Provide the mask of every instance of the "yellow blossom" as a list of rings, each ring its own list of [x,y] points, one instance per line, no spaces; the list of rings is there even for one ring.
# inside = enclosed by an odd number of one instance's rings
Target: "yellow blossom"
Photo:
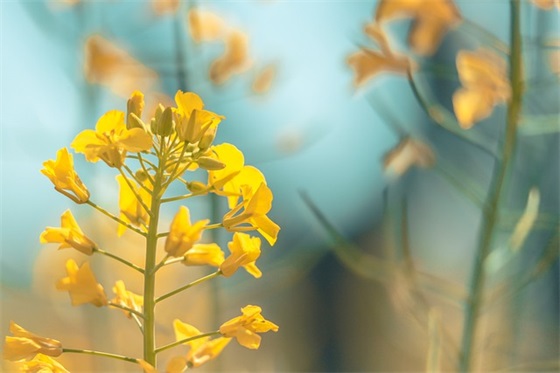
[[[40,237],[40,243],[61,243],[59,249],[69,248],[71,247],[87,255],[92,255],[96,245],[93,241],[84,234],[78,225],[70,210],[66,210],[61,217],[61,228],[47,227],[42,233]]]
[[[431,167],[435,162],[435,156],[431,148],[426,144],[418,140],[407,137],[400,142],[397,146],[386,154],[383,161],[385,170],[390,176],[399,177],[408,171],[408,169],[415,165],[424,168]]]
[[[158,75],[154,70],[149,68],[136,59],[124,49],[112,41],[105,38],[99,35],[93,35],[88,37],[84,44],[84,50],[85,54],[84,63],[84,72],[86,79],[89,83],[104,85],[120,96],[127,97],[133,90],[138,89],[145,91],[151,90],[158,79]]]
[[[123,281],[121,280],[117,280],[113,288],[113,292],[117,295],[111,302],[128,308],[141,313],[143,304],[143,296],[139,295],[127,290]],[[131,312],[124,310],[123,311],[128,318],[131,318]]]
[[[35,373],[71,373],[67,370],[57,361],[48,356],[41,354],[37,354],[32,360],[28,361],[22,361],[17,364],[18,368],[20,372]]]
[[[62,345],[59,341],[49,338],[38,336],[26,330],[11,320],[10,325],[10,331],[14,336],[6,336],[4,345],[3,358],[10,361],[17,361],[30,358],[39,353],[51,356],[58,356],[62,354]]]
[[[375,20],[380,23],[389,20],[402,17],[414,18],[409,35],[409,43],[415,52],[421,55],[431,55],[435,52],[447,30],[459,23],[461,20],[461,16],[457,8],[451,0],[434,0],[430,1],[422,0],[381,0],[378,4],[375,15]]]
[[[212,146],[210,155],[225,164],[225,168],[218,170],[213,170],[208,172],[208,184],[213,187],[215,191],[220,191],[224,186],[228,182],[238,175],[241,171],[244,165],[244,157],[242,152],[233,145],[228,143]]]
[[[183,343],[190,347],[189,351],[185,357],[178,357],[170,362],[168,366],[168,372],[180,372],[180,367],[184,368],[183,362],[189,367],[194,368],[199,366],[217,357],[232,339],[222,337],[212,340],[208,337],[202,337]],[[173,325],[177,342],[179,341],[202,334],[196,327],[176,319]]]
[[[95,131],[90,129],[84,130],[76,136],[71,145],[76,152],[83,153],[88,161],[92,162],[96,162],[102,159],[111,167],[121,168],[124,163],[127,151],[133,152],[148,151],[152,146],[152,136],[141,128],[135,128],[127,129],[125,122],[125,115],[122,111],[113,110],[104,114],[97,122]]]
[[[220,326],[220,333],[225,337],[232,338],[236,338],[238,342],[243,346],[250,349],[259,349],[261,338],[257,333],[262,333],[270,331],[278,331],[279,327],[273,323],[267,320],[261,315],[262,309],[258,306],[249,305],[241,309],[242,316],[237,317],[230,320]]]
[[[224,259],[224,254],[219,245],[215,243],[211,243],[209,244],[196,244],[183,255],[184,258],[183,263],[190,266],[197,265],[209,265],[213,266],[218,267],[223,263]]]
[[[272,202],[273,196],[271,191],[265,183],[261,183],[259,187],[255,190],[247,185],[242,186],[242,194],[243,200],[229,212],[224,215],[222,223],[227,230],[234,232],[240,232],[256,230],[273,246],[276,241],[280,227],[275,223],[266,215],[272,207]]]
[[[256,261],[260,255],[261,251],[260,249],[261,243],[260,239],[257,237],[252,237],[248,234],[236,232],[233,237],[233,240],[228,243],[228,247],[231,253],[220,266],[220,270],[224,276],[228,277],[234,274],[240,266],[244,267],[250,274],[256,278],[260,278],[262,274],[256,265]]]
[[[151,195],[147,190],[140,186],[138,186],[134,180],[128,179],[129,183],[128,183],[123,175],[117,175],[116,178],[119,185],[119,199],[120,219],[135,226],[140,226],[149,224],[150,217],[149,213],[138,199],[137,194],[141,198],[144,204],[148,207],[151,205]],[[119,224],[118,229],[118,236],[122,235],[126,229],[125,225]],[[147,188],[150,184],[147,180],[143,186]],[[130,184],[133,189],[128,185]]]
[[[179,139],[193,144],[199,142],[205,133],[208,131],[212,132],[218,125],[224,117],[209,111],[203,110],[204,104],[201,98],[193,92],[183,92],[179,90],[175,96],[175,101],[177,105],[177,113],[179,117],[176,126],[177,135]]]
[[[205,41],[214,41],[222,38],[226,29],[225,23],[217,14],[207,11],[198,9],[193,7],[188,14],[188,20],[189,32],[193,40],[197,43]]]
[[[206,219],[198,221],[193,225],[190,220],[190,213],[188,208],[182,205],[171,223],[170,231],[165,243],[165,250],[170,256],[177,257],[182,256],[190,250],[196,242],[200,240],[203,232],[206,226],[209,222],[209,219]]]
[[[457,68],[462,87],[453,94],[453,107],[459,123],[462,128],[467,129],[471,128],[475,123],[489,116],[492,112],[495,105],[508,101],[511,94],[511,90],[506,70],[506,64],[504,60],[489,50],[481,50],[474,52],[462,50],[457,54]]]
[[[231,78],[232,75],[241,73],[247,70],[251,66],[252,62],[249,57],[249,45],[248,36],[244,33],[238,30],[232,30],[226,38],[226,44],[224,54],[215,60],[211,64],[209,72],[211,81],[216,84],[222,84]]]
[[[44,168],[40,172],[49,178],[54,185],[57,191],[67,196],[75,202],[80,204],[88,201],[90,196],[89,192],[85,185],[82,182],[74,169],[73,158],[67,148],[63,148],[58,151],[56,160],[49,160],[43,163]]]
[[[56,289],[63,291],[68,291],[71,299],[72,305],[75,306],[90,303],[98,307],[107,305],[107,301],[105,293],[102,286],[97,281],[87,261],[80,267],[78,265],[73,259],[69,259],[66,263],[66,269],[68,277],[63,278],[56,283]]]

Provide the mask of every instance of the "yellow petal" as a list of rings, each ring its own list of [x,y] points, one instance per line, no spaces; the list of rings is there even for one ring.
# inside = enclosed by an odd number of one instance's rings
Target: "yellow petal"
[[[202,99],[196,94],[192,92],[182,92],[180,89],[175,96],[175,100],[177,107],[181,110],[183,114],[190,116],[191,112],[196,109],[198,110],[202,110],[204,106]]]
[[[125,150],[132,152],[148,151],[152,146],[152,136],[143,129],[139,128],[133,128],[126,131],[123,136],[119,139],[119,143],[122,144]]]
[[[211,171],[208,174],[208,183],[217,189],[221,189],[224,185],[226,183],[232,179],[240,172],[244,165],[244,158],[243,153],[232,144],[224,143],[225,144],[216,145],[211,148],[213,156],[227,166],[221,170]]]
[[[219,245],[213,243],[208,244],[196,244],[189,250],[184,254],[184,259],[183,263],[186,265],[209,265],[213,266],[218,267],[223,263],[224,259],[224,254]]]
[[[277,69],[275,65],[271,64],[264,67],[258,74],[255,78],[252,84],[252,90],[256,93],[263,94],[269,91],[275,78]]]
[[[385,55],[379,52],[367,49],[363,49],[350,55],[347,59],[347,64],[355,71],[354,83],[356,86],[360,86],[382,73],[388,72],[405,75],[409,67],[409,62],[407,58],[393,55]]]
[[[464,129],[469,129],[477,122],[489,116],[492,112],[494,106],[494,102],[490,92],[485,90],[468,89],[464,88],[455,92],[453,96],[453,105],[455,114],[460,125]]]
[[[223,55],[218,58],[211,64],[209,72],[210,74],[210,79],[216,84],[222,84],[231,78],[232,75],[241,73],[247,70],[252,64],[248,54],[248,36],[240,31],[238,30],[233,30],[228,36],[226,40],[226,48]]]

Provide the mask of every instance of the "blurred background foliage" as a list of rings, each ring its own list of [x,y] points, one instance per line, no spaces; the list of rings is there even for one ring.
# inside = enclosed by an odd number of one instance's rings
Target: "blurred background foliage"
[[[79,255],[39,246],[38,237],[45,226],[57,225],[60,213],[70,205],[39,172],[41,165],[83,129],[93,127],[97,118],[108,109],[123,108],[133,89],[143,90],[150,105],[169,102],[177,89],[199,93],[209,110],[226,116],[216,143],[231,142],[243,151],[247,164],[257,165],[265,175],[275,197],[271,216],[282,228],[276,248],[265,247],[260,263],[264,277],[250,282],[245,274],[237,274],[232,282],[216,282],[162,306],[162,318],[190,320],[209,327],[237,312],[239,304],[260,302],[268,318],[281,326],[279,334],[266,336],[259,352],[231,348],[202,371],[414,371],[454,369],[462,330],[464,301],[472,270],[481,221],[481,209],[472,200],[484,197],[493,174],[492,155],[502,146],[505,105],[498,106],[493,114],[469,132],[434,122],[428,114],[435,103],[452,114],[451,96],[459,85],[455,63],[457,51],[484,46],[498,51],[509,43],[509,3],[505,1],[479,2],[457,1],[457,7],[465,22],[447,34],[435,54],[421,59],[414,86],[404,77],[387,74],[356,90],[347,57],[370,42],[361,29],[373,19],[376,2],[222,1],[46,1],[2,2],[1,139],[2,143],[1,334],[6,335],[9,320],[17,317],[26,328],[84,348],[103,345],[104,349],[137,354],[136,331],[119,315],[87,307],[74,308],[51,286],[63,273],[65,258]],[[559,348],[558,193],[558,60],[550,62],[549,54],[558,48],[558,10],[545,11],[528,2],[522,2],[525,87],[523,114],[528,125],[520,127],[516,160],[495,241],[498,248],[506,244],[527,203],[528,191],[535,186],[540,193],[539,214],[522,249],[512,257],[496,256],[488,307],[483,316],[483,337],[476,344],[477,362],[485,371],[517,366],[529,371],[557,369]],[[398,178],[383,171],[383,158],[406,134],[424,140],[433,152],[437,163],[432,169],[414,168]],[[76,157],[77,170],[100,203],[116,208],[117,184],[109,170],[89,167],[81,157]],[[137,367],[74,356],[72,360],[60,359],[70,371],[134,371]],[[88,232],[110,241],[116,227],[80,206],[74,213],[89,222]],[[95,259],[101,281],[124,279],[139,291],[139,280],[102,259]],[[404,52],[410,20],[391,23],[393,49]],[[169,271],[160,285],[170,289],[204,272]],[[195,216],[219,216],[223,206],[189,205]],[[142,259],[131,236],[121,249],[131,258]],[[160,325],[162,342],[173,337],[169,323]],[[163,224],[170,222],[176,204],[167,211]],[[441,350],[437,364],[428,357]]]

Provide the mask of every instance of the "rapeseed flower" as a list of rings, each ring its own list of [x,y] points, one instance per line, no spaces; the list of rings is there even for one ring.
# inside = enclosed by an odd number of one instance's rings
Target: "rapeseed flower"
[[[165,243],[165,250],[170,256],[177,257],[181,257],[191,249],[196,242],[200,240],[203,232],[206,226],[211,220],[207,219],[198,221],[194,224],[191,224],[189,209],[182,205],[171,223],[170,231]]]
[[[183,256],[183,264],[192,266],[195,265],[209,265],[213,266],[218,267],[224,262],[224,254],[219,245],[215,243],[211,243],[207,244],[196,244],[191,247]]]
[[[278,331],[279,327],[273,323],[267,320],[261,315],[262,310],[259,306],[249,305],[241,309],[242,314],[243,315],[232,319],[221,325],[219,331],[224,337],[237,339],[238,343],[247,348],[252,349],[258,349],[262,338],[256,333],[264,333],[270,331]]]
[[[66,148],[62,148],[57,153],[56,160],[49,160],[43,163],[44,168],[40,172],[49,178],[54,185],[56,190],[79,204],[85,203],[89,200],[90,194],[88,190],[79,177],[74,169],[73,158]]]
[[[63,367],[59,362],[55,360],[50,357],[43,354],[38,354],[31,360],[18,362],[18,367],[19,371],[23,372],[34,373],[71,373]]]
[[[244,267],[250,274],[256,278],[260,278],[262,274],[255,263],[261,252],[260,248],[261,242],[258,237],[252,237],[248,234],[236,232],[233,236],[233,240],[227,244],[231,254],[220,264],[220,270],[224,276],[228,277],[234,274],[240,266]]]
[[[10,361],[17,361],[34,357],[38,353],[55,357],[61,355],[63,351],[61,342],[57,340],[36,335],[26,330],[11,320],[10,325],[10,331],[14,336],[6,336],[4,345],[3,358]]]
[[[63,291],[68,291],[70,296],[72,305],[75,306],[90,303],[98,307],[107,305],[107,299],[102,285],[98,283],[87,261],[80,267],[78,265],[73,259],[69,259],[66,263],[66,269],[68,277],[63,278],[56,283],[56,289]]]
[[[121,280],[117,280],[113,288],[113,292],[117,295],[111,302],[128,308],[141,313],[143,304],[143,296],[139,295],[127,290],[123,281]],[[128,318],[131,318],[132,316],[131,312],[124,310],[123,311]]]
[[[96,245],[93,241],[84,234],[75,219],[70,210],[66,210],[61,217],[61,228],[47,227],[42,233],[40,237],[40,243],[61,243],[58,249],[73,248],[87,255],[92,255]]]
[[[120,219],[127,223],[140,227],[143,225],[149,225],[150,217],[149,213],[144,206],[149,207],[152,199],[151,193],[145,189],[149,187],[149,182],[145,182],[144,187],[138,186],[134,180],[126,178],[122,175],[117,175],[116,178],[119,185],[119,199]],[[125,225],[119,224],[118,229],[118,236],[122,235],[126,229]],[[144,202],[142,204],[138,197]]]

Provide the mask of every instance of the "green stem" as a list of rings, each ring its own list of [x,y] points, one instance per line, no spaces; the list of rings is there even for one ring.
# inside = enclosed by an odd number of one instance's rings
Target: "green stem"
[[[143,314],[137,311],[125,306],[113,302],[109,302],[108,305],[109,306],[123,310],[131,313],[139,317],[143,318],[144,316]]]
[[[91,201],[92,200],[88,200],[86,203],[105,215],[120,224],[125,226],[129,229],[145,237],[146,233],[139,229],[125,222],[109,212]]]
[[[155,174],[152,196],[151,211],[151,217],[146,242],[146,256],[144,272],[144,360],[154,366],[156,366],[155,339],[155,281],[156,253],[158,238],[158,224],[161,201],[161,197],[164,191],[162,187],[163,181],[163,170],[161,166]]]
[[[123,168],[119,168],[118,170],[123,177],[128,186],[131,191],[135,196],[137,200],[140,204],[145,210],[151,218],[152,214],[150,208],[146,205],[141,197],[135,189],[129,179],[125,174],[122,169]]]
[[[174,342],[156,349],[155,352],[156,354],[163,351],[180,345],[197,339],[219,335],[220,335],[220,331],[213,331],[215,332],[210,332],[187,338]]]
[[[459,372],[472,372],[472,351],[475,343],[480,310],[482,306],[485,281],[484,263],[491,249],[492,240],[497,221],[501,196],[504,188],[506,176],[509,172],[509,166],[515,151],[517,127],[521,108],[523,88],[521,83],[522,71],[521,37],[520,32],[520,5],[519,0],[510,0],[511,8],[511,43],[510,66],[510,82],[512,89],[512,96],[507,109],[507,123],[502,160],[492,182],[482,221],[482,231],[471,279],[470,296],[466,305],[461,354],[459,365]]]
[[[96,248],[95,247],[94,251],[102,255],[109,257],[122,263],[132,268],[141,273],[144,273],[144,270],[138,266],[120,257],[106,251]]]
[[[204,277],[203,277],[188,284],[182,287],[176,289],[155,299],[155,303],[158,303],[174,295],[190,288],[201,283],[216,277],[222,274],[220,270],[217,271]]]
[[[77,353],[93,355],[98,356],[111,358],[129,362],[137,364],[137,359],[121,355],[103,352],[93,350],[77,349],[73,349],[63,348],[63,353]]]
[[[162,199],[161,203],[166,203],[180,200],[187,199],[195,195],[191,193],[189,194],[179,196],[166,198]]]

